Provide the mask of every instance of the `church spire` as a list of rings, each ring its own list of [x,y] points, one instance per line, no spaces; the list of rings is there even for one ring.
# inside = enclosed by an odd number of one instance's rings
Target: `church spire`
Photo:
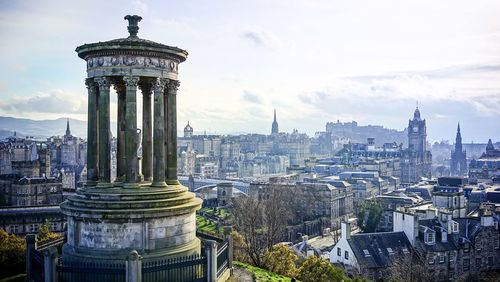
[[[67,120],[66,134],[64,135],[68,136],[71,135],[69,121],[69,117]]]
[[[271,134],[277,134],[279,133],[279,129],[276,116],[276,109],[274,109],[274,119],[272,125],[272,129]]]

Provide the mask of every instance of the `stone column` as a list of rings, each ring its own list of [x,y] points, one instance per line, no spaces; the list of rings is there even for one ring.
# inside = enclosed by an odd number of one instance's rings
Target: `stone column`
[[[128,282],[141,282],[142,280],[142,256],[140,256],[136,250],[132,250],[127,258],[126,265],[126,277],[125,281]]]
[[[37,235],[35,234],[27,234],[25,238],[26,244],[26,250],[25,257],[26,267],[27,281],[31,281],[33,277],[32,272],[32,265],[33,253],[35,250]]]
[[[205,248],[207,263],[207,281],[212,282],[216,282],[217,278],[217,242],[213,240],[207,240],[205,244]]]
[[[152,181],[153,152],[152,135],[152,117],[151,96],[152,86],[149,82],[138,85],[140,86],[143,97],[143,111],[142,134],[142,172],[145,181]]]
[[[43,251],[44,259],[44,281],[47,282],[57,282],[56,265],[56,263],[58,252],[56,247],[51,247]]]
[[[224,237],[225,239],[228,243],[228,267],[232,272],[233,264],[233,246],[234,248],[233,241],[232,233],[233,229],[232,226],[225,226],[224,229]]]
[[[179,85],[179,81],[173,80],[169,80],[167,87],[167,142],[167,149],[166,153],[167,167],[166,172],[167,170],[166,178],[167,176],[167,185],[178,185],[179,183],[177,177],[177,123],[176,106],[176,102],[177,90]]]
[[[96,186],[98,179],[98,112],[98,92],[97,85],[93,78],[89,78],[85,81],[88,91],[88,118],[87,129],[87,179],[86,186]]]
[[[126,106],[125,99],[125,85],[122,81],[118,81],[114,83],[114,87],[117,93],[117,142],[116,147],[117,153],[116,160],[117,158],[116,181],[119,182],[123,182],[125,179],[125,169],[126,165],[125,158],[125,128],[126,124],[125,119]]]
[[[124,188],[139,188],[138,179],[138,158],[137,153],[139,145],[138,139],[136,99],[137,85],[140,78],[136,76],[125,76],[124,79],[126,87],[126,95],[125,102],[126,100],[125,125],[125,145],[126,167]]]
[[[153,182],[152,186],[161,187],[166,187],[165,176],[165,148],[164,144],[165,136],[164,96],[164,91],[166,82],[166,79],[157,79],[152,83],[154,94],[154,144],[153,152],[154,150],[153,163]]]
[[[109,77],[99,77],[95,79],[99,88],[99,97],[98,104],[99,108],[98,113],[98,131],[99,129],[98,138],[99,142],[98,146],[99,154],[98,160],[99,174],[98,187],[108,187],[112,186],[110,182],[111,170],[111,160],[110,156],[111,152],[110,135],[110,81]]]

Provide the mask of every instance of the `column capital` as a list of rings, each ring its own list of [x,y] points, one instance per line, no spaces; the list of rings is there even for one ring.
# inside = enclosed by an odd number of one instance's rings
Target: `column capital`
[[[176,80],[173,80],[169,79],[167,86],[167,93],[170,95],[176,95],[177,93],[178,88],[180,85],[180,81]]]
[[[100,90],[109,90],[109,89],[111,85],[111,79],[107,77],[98,77],[94,79],[98,86]]]
[[[124,76],[123,79],[125,83],[126,87],[137,87],[137,86],[139,82],[139,77],[137,76]]]
[[[86,78],[85,80],[85,84],[88,89],[92,89],[93,87],[97,86],[97,84],[94,79],[95,78]]]
[[[168,79],[164,78],[157,78],[152,81],[151,85],[153,89],[153,91],[163,93],[165,89],[167,82],[168,84]]]
[[[115,81],[114,83],[113,81],[113,87],[115,91],[119,94],[124,93],[125,89],[125,84],[122,82]]]

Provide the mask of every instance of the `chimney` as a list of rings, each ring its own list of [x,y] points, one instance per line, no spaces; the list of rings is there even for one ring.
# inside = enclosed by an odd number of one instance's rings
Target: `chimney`
[[[446,230],[443,229],[441,233],[441,241],[444,243],[448,242],[447,241],[447,234]]]
[[[351,235],[351,230],[350,223],[348,222],[343,221],[341,224],[341,237],[345,238],[346,239],[350,239]]]

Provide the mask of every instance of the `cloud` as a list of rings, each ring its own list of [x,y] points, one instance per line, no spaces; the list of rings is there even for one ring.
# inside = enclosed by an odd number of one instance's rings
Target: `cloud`
[[[36,113],[57,113],[62,115],[67,114],[84,114],[86,111],[86,98],[78,95],[60,90],[52,90],[48,92],[39,92],[27,97],[15,97],[6,102],[0,102],[0,110],[5,113],[13,113],[20,114],[27,113],[31,114]]]
[[[263,103],[260,97],[257,95],[245,90],[243,93],[243,100],[248,102],[257,104],[261,104]]]
[[[144,2],[140,0],[135,0],[131,2],[134,9],[135,10],[140,13],[144,14],[148,13],[149,9],[149,6]]]
[[[281,45],[279,40],[275,35],[268,31],[263,31],[251,29],[248,29],[244,31],[243,30],[242,37],[252,42],[257,46],[263,47],[271,49],[277,49]]]

